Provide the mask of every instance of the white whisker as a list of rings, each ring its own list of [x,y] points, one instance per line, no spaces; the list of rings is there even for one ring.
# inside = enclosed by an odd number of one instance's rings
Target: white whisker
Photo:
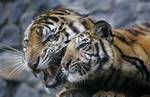
[[[17,78],[21,73],[23,71],[21,67],[20,69],[16,70],[13,74],[6,76],[9,78]]]
[[[16,75],[16,77],[20,75],[25,69],[26,68],[22,67],[18,70],[17,71],[15,75]]]
[[[9,66],[14,67],[20,65],[24,66],[22,61],[13,61],[15,62],[11,61],[6,62],[8,63],[3,63],[0,67],[1,68],[3,69],[4,67],[4,69],[8,67]],[[1,69],[0,68],[0,70],[1,70]]]
[[[20,64],[23,62],[18,62],[14,65],[8,64],[7,63],[5,67],[5,65],[2,67],[0,67],[0,71],[2,71],[6,69],[16,68],[16,67],[21,65],[22,67],[23,65]]]
[[[28,70],[28,68],[25,62],[25,60],[24,53],[18,50],[4,44],[1,44],[0,42],[0,51],[1,51],[0,53],[1,57],[0,55],[0,60],[1,64],[0,65],[0,73],[7,75],[6,77],[11,78],[18,77],[16,76],[20,75],[23,70]]]
[[[19,65],[8,74],[8,78],[11,77],[11,76],[16,74],[16,72],[17,74],[19,70],[23,68],[22,65]]]

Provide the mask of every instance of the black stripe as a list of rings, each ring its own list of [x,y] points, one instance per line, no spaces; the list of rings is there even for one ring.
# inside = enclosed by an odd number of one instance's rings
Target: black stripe
[[[66,8],[64,11],[64,9],[60,9],[56,11],[60,12],[59,11],[62,13],[62,11],[64,15],[70,15],[70,12],[67,12]]]
[[[150,23],[143,23],[143,25],[149,28],[150,27]]]
[[[106,50],[102,41],[100,39],[99,43],[100,41],[101,47],[104,53],[104,56],[101,60],[101,64],[102,62],[103,64],[110,59],[109,58],[109,57]]]
[[[120,48],[116,45],[114,43],[114,46],[121,54],[122,57],[124,54]]]
[[[95,45],[96,51],[96,56],[99,57],[99,46],[97,42],[93,45]]]
[[[54,12],[54,14],[61,15],[66,15],[64,13],[60,12]]]
[[[135,57],[128,56],[124,54],[123,53],[120,48],[115,45],[114,45],[118,50],[121,54],[123,59],[129,62],[138,68],[142,74],[146,76],[146,80],[149,81],[150,77],[149,71],[148,70],[143,61]],[[137,62],[138,62],[138,63],[137,64]],[[141,64],[138,64],[139,63]],[[140,65],[140,66],[139,67],[139,65]]]
[[[42,17],[35,21],[35,23],[38,23],[36,24],[40,23],[44,23],[54,25],[54,23],[49,21],[50,17],[48,16],[42,16]]]
[[[148,71],[146,66],[145,65],[143,61],[135,57],[125,56],[122,57],[129,62],[137,67],[143,75],[144,78],[148,81],[149,81],[149,77],[150,77],[149,71]]]
[[[137,27],[142,31],[145,31],[148,35],[150,32],[150,28],[147,28],[147,27],[143,25],[145,28],[144,28],[140,26]]]
[[[59,28],[59,30],[60,32],[63,28],[64,23],[62,22]]]
[[[88,51],[91,49],[91,45],[88,45],[88,48],[85,50]],[[90,42],[89,44],[91,44]]]
[[[77,34],[81,32],[77,29],[79,28],[76,28],[73,24],[73,22],[69,24],[69,26],[73,32]]]
[[[44,26],[51,30],[51,28],[46,24],[44,24]]]
[[[44,23],[52,25],[53,25],[55,24],[49,21],[45,21]]]
[[[118,36],[114,35],[114,37],[118,38],[119,40],[127,44],[127,45],[131,45],[132,44],[128,42],[124,36]]]
[[[104,53],[108,56],[108,55],[103,42],[102,41],[102,40],[99,41],[101,45],[101,47]]]
[[[66,22],[66,18],[62,17],[60,17],[62,20]]]
[[[38,36],[42,36],[43,28],[44,27],[40,27],[36,26],[34,27],[33,28],[32,26],[31,31],[36,31],[36,33]],[[38,30],[39,30],[39,31],[38,32]]]
[[[64,33],[64,34],[67,38],[68,41],[69,39],[70,34],[67,32]]]
[[[49,18],[54,21],[57,22],[60,20],[56,17],[52,16],[51,16]]]
[[[141,30],[137,30],[130,29],[126,30],[129,31],[132,35],[136,36],[141,35],[146,35],[143,33],[139,31]]]

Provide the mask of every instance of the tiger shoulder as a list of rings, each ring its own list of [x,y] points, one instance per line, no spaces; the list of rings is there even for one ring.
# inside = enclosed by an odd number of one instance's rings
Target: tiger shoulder
[[[150,69],[150,23],[141,23],[143,24],[139,24],[135,26],[125,29],[114,29],[113,32],[114,41],[113,44],[121,51],[119,52],[126,56],[139,58],[139,59],[143,61],[146,67]]]

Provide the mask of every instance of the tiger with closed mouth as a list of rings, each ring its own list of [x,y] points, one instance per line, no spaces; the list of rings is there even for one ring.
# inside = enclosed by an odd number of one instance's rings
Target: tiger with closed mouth
[[[66,78],[70,83],[79,84],[83,83],[86,87],[91,89],[91,91],[94,91],[94,89],[110,89],[115,88],[115,89],[119,88],[119,90],[123,89],[125,86],[125,91],[127,87],[132,88],[127,90],[133,91],[137,94],[139,93],[138,97],[144,94],[145,93],[149,93],[150,87],[150,58],[149,53],[150,55],[150,49],[148,49],[150,46],[150,24],[144,24],[140,25],[127,29],[122,30],[120,29],[112,31],[111,28],[110,24],[104,21],[99,21],[94,25],[93,30],[93,32],[86,31],[78,36],[70,42],[69,43],[67,47],[66,52],[64,56],[61,61],[62,68],[62,72],[66,77]],[[139,83],[135,80],[139,80],[139,82],[145,83],[144,86],[137,86],[141,84],[142,83]],[[96,33],[95,35],[90,33]],[[145,89],[139,89],[143,87]],[[140,91],[137,93],[135,92]],[[121,86],[124,85],[123,87]]]

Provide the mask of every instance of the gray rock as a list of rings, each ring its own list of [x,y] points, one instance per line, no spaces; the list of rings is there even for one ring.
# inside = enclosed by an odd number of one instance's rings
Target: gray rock
[[[136,10],[138,13],[147,12],[147,15],[150,15],[150,1],[149,3],[147,2],[142,2],[144,3],[139,3],[136,8]]]
[[[115,8],[120,7],[118,8],[123,8],[124,7],[125,9],[125,6],[131,9],[135,9],[137,5],[137,4],[141,3],[137,0],[115,0],[114,5]]]
[[[38,11],[42,11],[46,10],[48,2],[46,1],[48,0],[32,0],[31,5],[29,6],[31,6]]]
[[[0,79],[0,97],[4,97],[6,88],[5,89],[6,85],[6,82],[4,80]]]
[[[1,0],[1,2],[5,2],[6,3],[16,1],[14,0]]]
[[[1,14],[0,19],[0,25],[1,27],[4,23],[6,19],[5,13],[3,12],[5,12],[4,9],[5,11],[4,6],[2,2],[0,2],[0,10]]]
[[[40,82],[35,85],[37,86],[33,86],[26,83],[22,83],[18,88],[16,93],[14,97],[56,97],[50,93],[46,92],[45,87],[41,82]]]
[[[26,84],[25,85],[24,83],[20,85],[14,97],[41,97],[36,89],[31,87]]]
[[[90,10],[94,10],[105,11],[110,11],[112,7],[113,1],[111,0],[92,0],[88,1],[90,0],[85,0],[84,4],[82,5],[84,5],[86,9]]]
[[[131,22],[135,21],[136,20],[136,16],[134,12],[133,14],[133,11],[128,7],[125,7],[121,8],[116,8],[115,7],[114,12],[112,16],[113,21],[114,25],[115,28],[124,27],[130,23]]]
[[[82,13],[88,13],[86,14],[96,12],[106,11],[110,11],[112,7],[112,0],[100,0],[102,1],[96,0],[90,0],[92,1],[88,0],[82,0],[78,1],[80,0],[74,1],[72,3],[72,0],[61,0],[61,3],[64,5],[76,10],[81,12]]]
[[[9,22],[15,23],[19,22],[21,16],[27,8],[29,6],[27,6],[29,2],[29,0],[18,0],[12,3],[7,4],[7,8],[8,10],[7,11]]]
[[[6,84],[5,90],[5,94],[4,97],[14,97],[15,94],[18,86],[19,86],[20,82],[14,81],[5,80]]]
[[[145,22],[150,23],[150,11],[149,13],[147,12],[142,12],[144,13],[139,13],[137,19],[137,21],[143,23],[141,22]]]
[[[27,10],[27,11],[23,13],[20,20],[20,24],[21,32],[23,32],[22,34],[24,34],[25,29],[26,29],[29,24],[30,24],[35,13],[35,10]]]
[[[49,9],[62,5],[61,0],[47,0],[47,4],[46,4],[48,9]],[[73,2],[74,0],[71,1]]]
[[[14,47],[20,47],[21,41],[20,32],[19,34],[20,30],[19,32],[19,27],[14,24],[7,24],[9,25],[5,25],[2,29],[0,33],[0,42],[11,46]]]

